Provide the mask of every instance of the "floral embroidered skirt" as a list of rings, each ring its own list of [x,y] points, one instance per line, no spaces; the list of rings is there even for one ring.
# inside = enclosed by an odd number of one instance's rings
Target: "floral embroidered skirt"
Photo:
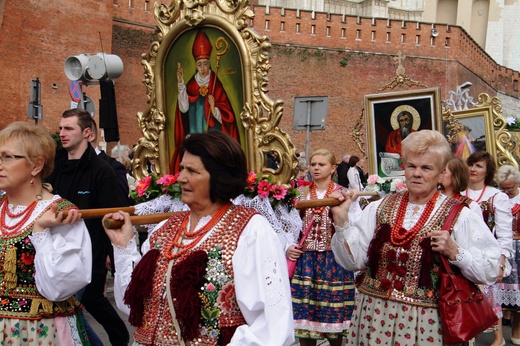
[[[371,297],[357,291],[356,300],[356,305],[352,316],[351,323],[346,342],[346,345],[364,346],[373,345],[391,345],[410,346],[414,345],[418,346],[427,345],[442,345],[443,341],[441,325],[437,309],[414,306],[383,299]]]
[[[513,243],[514,257],[510,261],[512,268],[510,275],[504,278],[501,283],[494,284],[495,289],[494,294],[498,304],[500,304],[502,308],[520,313],[520,280],[519,282],[520,274],[520,240],[514,240]]]
[[[321,252],[307,251],[298,260],[294,275],[291,281],[291,288],[296,337],[305,338],[322,339],[326,337],[332,339],[341,337],[348,328],[353,308],[355,291],[353,281],[353,273],[344,269],[336,263],[332,251]]]
[[[39,320],[24,320],[13,318],[0,318],[0,345],[72,345],[76,346],[85,345],[90,345],[85,330],[82,317],[78,313],[67,317],[47,318]]]

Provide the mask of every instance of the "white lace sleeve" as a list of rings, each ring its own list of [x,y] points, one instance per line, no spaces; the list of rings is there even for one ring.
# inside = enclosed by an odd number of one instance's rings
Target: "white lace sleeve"
[[[232,200],[234,204],[249,207],[254,209],[266,218],[275,232],[279,234],[279,238],[284,240],[291,245],[296,243],[302,228],[302,221],[298,211],[294,208],[290,210],[284,206],[279,206],[273,210],[268,198],[261,198],[258,196],[252,199],[240,194],[236,199]]]

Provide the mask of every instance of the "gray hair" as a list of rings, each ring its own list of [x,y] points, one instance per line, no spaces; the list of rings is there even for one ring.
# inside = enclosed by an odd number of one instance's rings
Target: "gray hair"
[[[516,183],[520,183],[520,173],[514,166],[508,165],[502,165],[498,170],[495,176],[495,179],[496,183],[500,184],[507,180],[511,180],[515,182]]]

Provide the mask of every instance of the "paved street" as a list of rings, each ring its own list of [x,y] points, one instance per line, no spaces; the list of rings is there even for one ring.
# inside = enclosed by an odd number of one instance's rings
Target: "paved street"
[[[85,312],[86,317],[89,322],[92,326],[105,345],[110,345],[107,335],[104,330],[92,317],[88,312]],[[493,338],[492,334],[483,334],[478,337],[476,341],[475,346],[487,346],[492,344]],[[107,296],[114,306],[115,306],[113,295],[113,280],[110,274],[107,277],[108,286],[107,291]],[[510,341],[511,328],[507,326],[503,328],[506,341],[506,346],[514,346]],[[132,335],[134,328],[127,323],[128,330],[130,331],[130,335]],[[320,346],[327,346],[329,342],[322,342],[317,344]],[[120,315],[124,321],[128,320],[124,314],[120,313]],[[133,342],[133,338],[131,337],[131,343]]]

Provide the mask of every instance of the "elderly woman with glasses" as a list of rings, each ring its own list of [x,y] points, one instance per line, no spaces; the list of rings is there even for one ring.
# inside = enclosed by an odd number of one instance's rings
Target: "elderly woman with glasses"
[[[509,165],[505,165],[500,167],[496,175],[495,180],[498,184],[500,189],[509,197],[510,207],[513,218],[512,228],[513,236],[513,253],[511,274],[503,279],[502,282],[497,284],[495,294],[497,302],[501,304],[503,310],[512,316],[512,323],[511,342],[515,345],[520,345],[520,283],[519,279],[520,273],[520,195],[519,191],[520,177],[520,172],[514,167]]]
[[[0,344],[69,345],[85,344],[87,340],[80,314],[80,304],[73,295],[89,283],[91,278],[91,244],[88,231],[75,206],[70,202],[50,192],[53,188],[42,182],[53,170],[56,144],[45,128],[25,122],[14,122],[5,127],[0,133],[0,190],[5,192],[0,198]],[[67,217],[63,220],[63,211],[68,211]]]

